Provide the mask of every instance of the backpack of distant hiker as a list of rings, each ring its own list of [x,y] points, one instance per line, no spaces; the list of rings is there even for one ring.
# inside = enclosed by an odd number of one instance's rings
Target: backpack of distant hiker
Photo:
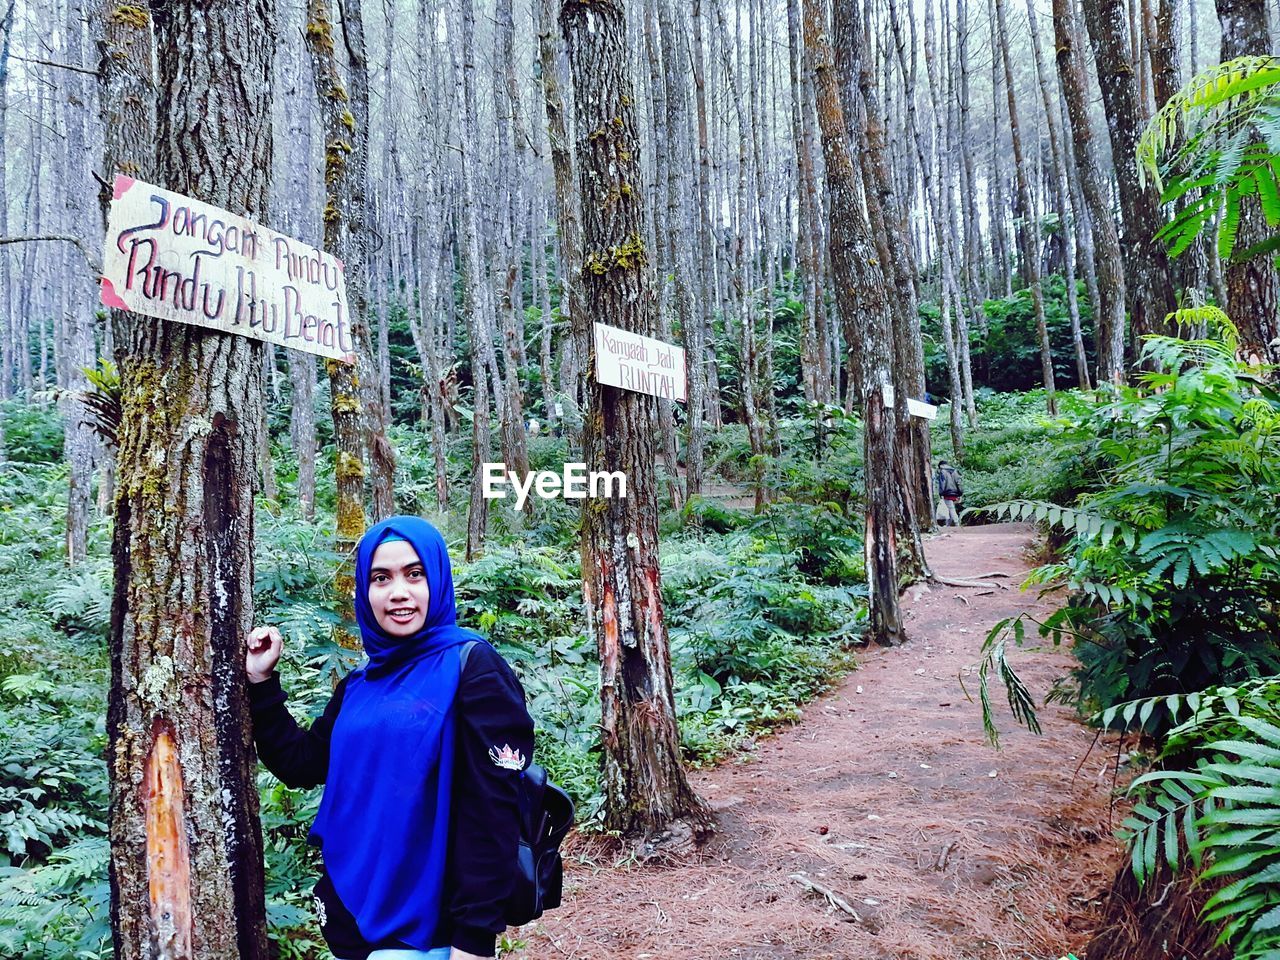
[[[504,907],[504,919],[509,926],[520,926],[540,917],[545,910],[557,907],[561,904],[564,865],[558,848],[574,822],[575,809],[572,800],[562,788],[550,781],[544,768],[532,762],[520,774],[518,800],[520,825],[515,868],[515,883]],[[471,650],[478,641],[469,641],[461,649],[460,666],[464,669]]]
[[[940,469],[940,493],[943,497],[956,498],[962,496],[962,489],[958,472],[953,468],[948,467]]]

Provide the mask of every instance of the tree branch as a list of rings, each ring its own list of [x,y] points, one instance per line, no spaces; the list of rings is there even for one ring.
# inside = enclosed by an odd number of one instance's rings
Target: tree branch
[[[81,251],[89,267],[97,274],[101,274],[102,268],[80,238],[71,235],[61,234],[53,234],[49,235],[39,235],[0,237],[0,246],[17,243],[32,242],[59,241],[72,243]]]
[[[38,64],[73,71],[83,73],[95,77],[99,75],[97,70],[69,64],[36,58],[30,58],[19,56],[15,54],[10,54],[11,58],[19,61]]]

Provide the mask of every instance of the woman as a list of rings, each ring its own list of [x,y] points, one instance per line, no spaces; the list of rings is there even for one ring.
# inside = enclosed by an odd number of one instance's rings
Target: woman
[[[368,662],[340,682],[322,715],[305,731],[290,716],[275,669],[283,645],[275,627],[258,627],[248,636],[246,662],[256,747],[265,766],[289,787],[326,785],[309,841],[320,845],[326,869],[315,889],[317,915],[330,949],[339,960],[468,960],[494,956],[496,936],[504,930],[503,907],[513,882],[518,836],[517,780],[533,754],[533,730],[519,682],[505,660],[477,634],[458,627],[451,568],[443,538],[433,526],[417,517],[397,516],[371,527],[356,548],[355,612]]]

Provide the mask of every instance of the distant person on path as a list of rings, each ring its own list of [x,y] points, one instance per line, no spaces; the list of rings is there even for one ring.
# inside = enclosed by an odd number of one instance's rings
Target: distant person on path
[[[276,627],[258,627],[248,634],[246,660],[254,738],[262,763],[289,787],[326,786],[308,841],[321,847],[325,869],[314,891],[321,932],[338,960],[479,960],[494,957],[496,937],[506,929],[504,905],[513,886],[519,837],[518,781],[533,752],[533,729],[520,684],[508,663],[483,637],[459,627],[451,567],[444,540],[432,525],[417,517],[395,516],[370,528],[356,547],[355,612],[368,662],[340,681],[322,715],[305,730],[290,715],[275,669],[283,645]]]
[[[935,491],[939,499],[936,517],[941,525],[958,527],[960,523],[956,505],[963,495],[963,490],[959,471],[944,460],[940,460],[934,479]]]

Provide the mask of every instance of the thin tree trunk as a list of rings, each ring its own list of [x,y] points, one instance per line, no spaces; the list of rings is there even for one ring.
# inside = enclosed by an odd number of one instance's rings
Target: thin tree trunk
[[[1076,280],[1076,270],[1075,219],[1070,204],[1070,194],[1058,129],[1055,99],[1051,91],[1040,46],[1038,18],[1034,0],[1027,0],[1027,7],[1035,71],[1042,98],[1049,137],[1052,178],[1051,192],[1063,243],[1066,290],[1076,364],[1077,381],[1081,389],[1090,389],[1091,383],[1082,332]]]
[[[697,126],[697,161],[698,183],[696,226],[692,234],[697,237],[701,279],[700,301],[705,353],[688,357],[689,364],[700,366],[706,385],[706,419],[716,429],[723,425],[717,367],[712,336],[715,306],[724,302],[718,295],[718,232],[712,227],[711,212],[715,195],[707,111],[706,78],[701,0],[693,0],[692,15],[693,26],[692,57],[695,111]]]
[[[1046,403],[1050,415],[1056,415],[1056,404],[1054,374],[1043,299],[1037,237],[1038,230],[1031,197],[1022,146],[1008,38],[1004,0],[994,0],[998,24],[1000,56],[1003,63],[1017,188],[1021,215],[1021,224],[1018,230],[1024,274],[1030,287],[1041,352],[1042,381],[1046,392]]]
[[[1098,79],[1104,105],[1125,232],[1123,246],[1125,283],[1133,332],[1138,336],[1166,330],[1165,318],[1177,307],[1167,257],[1153,234],[1164,221],[1153,186],[1139,181],[1135,147],[1142,128],[1140,106],[1122,0],[1083,0],[1085,19],[1094,52]],[[1085,155],[1078,141],[1085,117],[1083,98],[1079,115],[1073,102],[1071,110],[1079,157]],[[1107,288],[1102,262],[1098,262],[1100,288]],[[1100,364],[1099,380],[1109,379]],[[1100,244],[1099,261],[1105,257]],[[1100,219],[1095,215],[1094,224],[1096,229]]]
[[[927,422],[908,414],[907,399],[923,399],[925,388],[923,351],[918,311],[914,291],[914,264],[907,259],[906,224],[898,209],[884,155],[884,133],[878,120],[879,102],[872,80],[874,69],[862,44],[862,26],[855,0],[849,0],[834,7],[835,73],[844,96],[842,107],[846,121],[852,124],[854,142],[862,142],[861,171],[870,229],[876,242],[879,260],[898,293],[890,306],[896,422],[895,467],[898,476],[899,536],[903,544],[906,575],[914,579],[929,575],[920,530],[932,528],[932,499],[928,481],[931,455]]]
[[[473,387],[472,436],[472,478],[470,488],[466,558],[470,562],[484,552],[488,524],[488,502],[483,495],[483,465],[490,457],[490,405],[485,356],[493,348],[485,307],[479,240],[478,211],[474,173],[477,133],[474,50],[474,10],[472,0],[461,0],[461,63],[454,66],[462,116],[461,172],[462,178],[462,228],[460,237],[463,275],[463,305],[471,347],[471,367]]]
[[[520,378],[523,342],[517,317],[523,317],[523,301],[519,280],[523,244],[517,234],[519,219],[517,212],[523,205],[523,191],[525,138],[516,76],[512,0],[498,0],[496,6],[495,57],[493,81],[500,161],[498,188],[504,200],[499,229],[499,269],[495,278],[499,305],[500,329],[503,345],[503,377],[502,412],[504,461],[522,479],[529,473],[523,390]],[[534,504],[532,497],[525,502],[526,512],[531,515]]]
[[[1079,31],[1071,0],[1053,0],[1057,71],[1063,98],[1066,104],[1082,194],[1088,213],[1093,242],[1098,298],[1094,303],[1097,383],[1122,384],[1125,378],[1124,358],[1126,279],[1121,245],[1108,198],[1108,191],[1099,162],[1088,111],[1088,94],[1083,58],[1074,44]]]
[[[582,252],[580,224],[573,155],[566,122],[566,108],[560,92],[556,0],[537,0],[539,59],[553,176],[557,233],[559,242],[560,294],[559,311],[561,320],[569,325],[569,335],[564,338],[561,366],[562,377],[571,371],[577,371],[571,379],[573,403],[580,404],[585,394],[585,360],[589,348],[590,324],[575,317],[584,309],[585,293],[582,286],[581,263]],[[577,357],[577,363],[564,361]]]
[[[9,236],[8,195],[7,128],[9,67],[16,0],[7,0],[0,22],[0,236]],[[4,329],[0,331],[0,402],[12,397],[12,378],[16,360],[14,329],[15,312],[10,306],[12,299],[12,276],[9,250],[0,250],[0,307],[5,313]],[[0,467],[5,463],[3,416],[0,416]]]
[[[691,242],[683,209],[697,199],[687,173],[693,167],[693,151],[681,151],[677,161],[669,164],[667,226],[670,248],[674,253],[672,264],[676,312],[680,322],[685,347],[688,384],[686,418],[688,430],[685,464],[685,497],[701,495],[704,480],[706,435],[705,418],[706,375],[704,365],[699,362],[706,349],[705,327],[694,303],[694,283],[687,254]],[[671,0],[658,0],[658,23],[665,65],[666,139],[673,149],[682,133],[688,131],[688,90],[680,63],[680,40],[687,37],[683,22],[677,20],[678,10],[673,10]]]
[[[328,0],[308,0],[306,35],[325,143],[324,250],[344,263],[355,364],[327,361],[336,452],[335,475],[337,491],[335,549],[342,558],[353,558],[355,546],[366,527],[365,494],[366,459],[373,461],[376,455],[367,449],[372,438],[367,429],[366,409],[370,402],[378,403],[373,351],[368,322],[364,172],[367,166],[365,121],[347,108],[363,99],[367,105],[367,78],[361,50],[359,66],[353,64],[351,93],[344,82],[337,58],[334,29]],[[350,598],[354,591],[354,567],[349,560],[341,564],[333,585],[351,618]],[[336,634],[343,647],[358,649],[359,639],[342,628]],[[350,41],[352,22],[347,21],[342,32]],[[356,7],[359,0],[345,0]]]
[[[70,308],[65,316],[67,353],[61,359],[67,372],[66,391],[60,404],[64,422],[64,457],[69,469],[68,503],[65,526],[65,553],[68,563],[74,566],[87,554],[88,523],[97,444],[86,410],[80,398],[89,385],[85,370],[96,366],[93,291],[84,272],[73,269],[66,274]],[[91,202],[94,195],[88,137],[94,91],[83,74],[68,70],[62,81],[67,84],[68,99],[64,104],[66,228],[67,232],[89,245],[103,229],[99,209]],[[83,66],[87,15],[83,0],[72,0],[68,4],[66,61],[73,66]],[[24,356],[24,369],[31,367]]]

